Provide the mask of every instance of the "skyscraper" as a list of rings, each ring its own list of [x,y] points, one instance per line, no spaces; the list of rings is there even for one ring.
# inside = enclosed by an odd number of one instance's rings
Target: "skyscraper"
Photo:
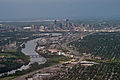
[[[69,19],[66,19],[66,27],[69,28]]]
[[[57,24],[57,20],[55,20],[54,23],[55,26]]]
[[[53,29],[56,30],[57,24],[57,20],[54,21]]]
[[[63,19],[61,22],[61,28],[64,29],[65,28],[65,24]]]

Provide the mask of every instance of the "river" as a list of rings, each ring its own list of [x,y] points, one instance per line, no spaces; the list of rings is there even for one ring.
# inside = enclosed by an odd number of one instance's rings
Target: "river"
[[[36,42],[42,38],[36,38],[38,39],[34,39],[26,42],[25,44],[25,48],[22,49],[22,52],[26,55],[28,56],[33,55],[39,56],[39,55],[35,50],[35,49],[37,45],[37,43]],[[0,75],[1,76],[5,74],[9,74],[7,75],[13,74],[17,71],[20,71],[28,69],[32,63],[36,62],[40,64],[44,64],[47,60],[43,57],[42,56],[38,58],[31,58],[30,56],[30,61],[28,65],[24,65],[19,68],[15,70],[12,70],[8,72],[2,73]],[[62,34],[60,33],[41,33],[41,35],[48,35],[52,34],[53,36],[57,36]]]
[[[27,43],[25,43],[25,48],[22,49],[22,51],[25,55],[29,56],[32,55],[36,55],[36,56],[40,54],[36,53],[35,49],[37,44],[36,42],[42,38],[38,38],[33,40],[27,41]],[[39,64],[43,64],[47,61],[46,60],[45,58],[41,56],[42,57],[36,58],[31,58],[30,56],[30,61],[28,65],[24,65],[19,68],[15,70],[12,70],[8,72],[0,74],[0,76],[5,75],[3,74],[8,74],[9,75],[15,73],[16,71],[20,71],[28,69],[30,67],[30,63],[31,64],[35,62],[38,62]]]

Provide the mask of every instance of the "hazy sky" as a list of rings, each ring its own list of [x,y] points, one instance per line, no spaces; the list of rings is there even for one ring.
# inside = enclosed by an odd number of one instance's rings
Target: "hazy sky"
[[[76,16],[82,17],[80,16],[84,17],[91,16],[91,17],[102,16],[120,16],[120,0],[0,0],[0,19],[14,18],[17,19],[28,18],[32,18],[49,17],[78,17]]]

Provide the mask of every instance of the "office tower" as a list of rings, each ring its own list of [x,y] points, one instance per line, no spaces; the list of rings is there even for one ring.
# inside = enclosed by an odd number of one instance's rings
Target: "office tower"
[[[34,24],[33,26],[32,24],[32,30],[36,29],[35,28]]]
[[[54,23],[55,26],[57,24],[57,20],[55,20]]]
[[[65,28],[65,24],[63,19],[61,22],[61,28],[65,29],[63,28]]]
[[[66,19],[66,27],[69,28],[70,24],[69,26],[70,22],[69,24],[69,19]]]
[[[53,29],[56,30],[57,24],[57,20],[54,21]]]

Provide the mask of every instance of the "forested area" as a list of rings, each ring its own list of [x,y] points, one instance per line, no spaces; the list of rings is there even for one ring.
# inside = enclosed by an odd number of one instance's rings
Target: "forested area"
[[[99,56],[105,59],[119,60],[120,58],[120,33],[118,32],[114,33],[98,33],[91,35],[90,35],[86,37],[82,40],[80,40],[80,39],[69,44],[70,45],[74,46],[80,53],[89,53],[94,55],[95,56]]]

